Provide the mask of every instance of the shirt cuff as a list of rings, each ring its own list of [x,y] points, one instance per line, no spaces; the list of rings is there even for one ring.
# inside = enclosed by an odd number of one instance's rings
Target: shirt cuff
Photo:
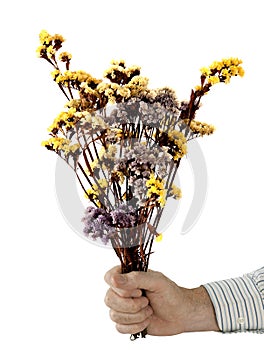
[[[263,268],[238,278],[233,278],[221,281],[209,283],[204,285],[210,297],[213,304],[219,329],[223,332],[244,332],[248,331],[260,333],[264,333],[264,266]]]

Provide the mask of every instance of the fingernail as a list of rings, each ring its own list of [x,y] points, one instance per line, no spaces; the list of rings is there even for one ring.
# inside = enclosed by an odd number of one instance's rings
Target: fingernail
[[[131,293],[131,297],[137,298],[141,296],[142,294],[143,293],[139,290],[136,290]]]
[[[115,281],[119,284],[125,284],[127,281],[127,277],[123,275],[118,275],[115,277]]]

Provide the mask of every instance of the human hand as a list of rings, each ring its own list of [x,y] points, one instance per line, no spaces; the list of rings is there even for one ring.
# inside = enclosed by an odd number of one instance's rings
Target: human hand
[[[135,334],[147,328],[148,334],[158,336],[175,335],[183,332],[200,331],[219,331],[216,320],[213,306],[210,298],[204,287],[200,287],[193,289],[188,289],[181,287],[159,272],[154,271],[142,272],[132,272],[125,274],[121,274],[120,267],[115,267],[106,273],[105,280],[110,287],[105,296],[105,303],[110,309],[110,317],[116,324],[117,330],[121,333]],[[142,290],[145,290],[146,296],[142,296]]]

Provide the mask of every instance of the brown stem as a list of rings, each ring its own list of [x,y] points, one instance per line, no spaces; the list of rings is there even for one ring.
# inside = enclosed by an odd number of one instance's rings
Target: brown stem
[[[63,88],[61,83],[58,83],[58,85],[60,89],[63,93],[64,94],[68,101],[70,101],[70,99]]]

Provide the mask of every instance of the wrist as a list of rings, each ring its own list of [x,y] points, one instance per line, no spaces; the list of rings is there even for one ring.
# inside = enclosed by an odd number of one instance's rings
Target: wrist
[[[206,290],[203,286],[197,287],[199,288],[189,289],[181,288],[183,292],[184,298],[183,304],[186,305],[186,311],[184,317],[183,326],[184,332],[212,331],[219,331],[214,308],[211,300]]]

